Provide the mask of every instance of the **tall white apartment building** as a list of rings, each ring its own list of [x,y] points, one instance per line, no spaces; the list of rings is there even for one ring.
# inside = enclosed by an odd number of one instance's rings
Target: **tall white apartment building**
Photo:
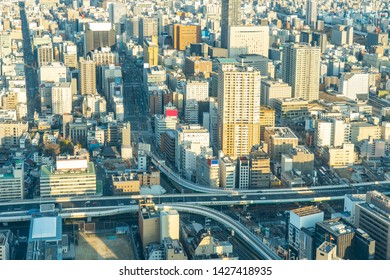
[[[342,144],[346,142],[350,142],[351,132],[351,125],[343,120],[339,119],[326,119],[324,120],[318,120],[316,123],[315,138],[315,142],[318,147],[338,147],[342,146]]]
[[[52,101],[52,113],[55,114],[61,115],[66,114],[70,114],[72,111],[72,100],[71,83],[56,83],[52,88],[52,93],[51,97]]]

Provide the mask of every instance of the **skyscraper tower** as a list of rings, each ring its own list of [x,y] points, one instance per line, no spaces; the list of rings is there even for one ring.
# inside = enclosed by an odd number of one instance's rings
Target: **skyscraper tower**
[[[317,100],[319,93],[320,56],[320,47],[312,47],[307,44],[288,44],[283,46],[282,71],[282,75],[283,81],[289,84],[292,88],[292,96],[296,98],[302,98],[309,101]]]
[[[313,28],[316,28],[317,18],[317,13],[318,5],[317,0],[306,0],[306,24]]]
[[[86,61],[82,58],[81,57],[79,65],[80,73],[80,91],[81,95],[91,94],[95,94],[96,92],[96,71],[95,62],[89,59],[89,56]]]
[[[218,136],[219,150],[222,150],[224,154],[229,156],[234,159],[243,155],[249,155],[251,148],[255,145],[260,143],[260,82],[261,76],[260,72],[251,67],[239,66],[232,64],[226,64],[220,66],[218,78]]]
[[[229,26],[234,26],[241,25],[241,0],[222,0],[221,26],[221,47],[223,48],[227,48],[228,46],[228,32]]]

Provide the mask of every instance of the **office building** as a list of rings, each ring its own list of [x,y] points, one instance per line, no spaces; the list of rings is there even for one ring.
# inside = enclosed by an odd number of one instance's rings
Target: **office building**
[[[242,156],[238,158],[237,157],[236,174],[237,178],[236,187],[239,189],[248,189],[250,184],[250,164],[249,157],[247,156]]]
[[[351,122],[350,131],[350,138],[351,143],[357,145],[362,141],[366,139],[381,139],[381,127],[378,125],[373,124],[364,122]]]
[[[125,3],[119,2],[112,2],[114,3],[110,3],[108,7],[109,18],[110,22],[114,25],[124,23],[126,19],[127,16],[126,11],[126,7]]]
[[[390,201],[389,197],[382,194],[376,191],[367,193],[366,199],[366,203],[356,204],[356,226],[357,226],[369,234],[375,241],[375,259],[380,260],[390,260]]]
[[[260,140],[264,140],[264,132],[266,127],[274,127],[275,125],[275,111],[273,108],[266,106],[261,106],[260,109]]]
[[[75,119],[75,121],[68,124],[69,130],[69,139],[75,144],[79,144],[83,147],[86,147],[87,143],[87,130],[88,132],[87,122],[81,119]]]
[[[280,119],[284,122],[293,122],[307,118],[310,116],[309,105],[308,101],[302,98],[278,98],[280,99],[275,99],[274,104],[275,111],[276,117]]]
[[[325,241],[337,246],[337,257],[348,260],[373,260],[376,249],[376,241],[371,237],[363,229],[358,229],[346,221],[340,218],[336,218],[334,219],[326,220],[321,222],[317,222],[315,228],[315,245],[318,249]]]
[[[108,22],[90,22],[87,26],[85,33],[85,39],[84,52],[85,57],[89,52],[100,48],[107,47],[114,48],[116,44],[116,33],[113,28],[112,23]]]
[[[270,159],[266,153],[260,148],[258,149],[253,149],[249,156],[250,164],[250,179],[249,188],[257,189],[260,188],[270,188],[270,176],[271,172],[270,167]]]
[[[219,158],[220,180],[220,187],[224,189],[234,189],[236,186],[236,165],[234,161],[229,157],[228,156],[224,156],[220,158]]]
[[[104,47],[106,48],[101,48],[101,50],[95,50],[91,52],[91,61],[92,59],[95,63],[96,68],[97,67],[101,65],[107,65],[105,66],[112,64],[117,64],[119,61],[118,53],[116,52],[112,52],[110,48]]]
[[[209,98],[209,83],[206,81],[188,80],[185,85],[185,89],[184,98],[185,102],[189,101],[190,100],[203,101],[207,101]]]
[[[193,43],[200,43],[201,41],[201,26],[199,25],[186,25],[176,24],[172,27],[174,28],[173,39],[173,47],[178,50],[183,52],[186,48],[186,47]]]
[[[315,126],[314,143],[319,147],[342,147],[343,143],[350,142],[351,124],[347,123],[342,119],[332,118],[328,119],[323,119],[317,120]]]
[[[228,36],[228,45],[227,45],[229,57],[236,57],[243,54],[257,54],[268,58],[269,40],[269,26],[230,26]]]
[[[52,113],[55,114],[61,115],[66,114],[70,114],[72,111],[72,100],[71,83],[57,83],[51,88],[52,92],[51,97]]]
[[[294,148],[288,151],[288,153],[282,155],[281,160],[281,172],[288,172],[294,170],[299,170],[303,174],[308,174],[313,175],[314,165],[314,155],[306,146],[299,145]]]
[[[161,226],[160,218],[160,214],[156,210],[153,203],[151,203],[140,201],[138,217],[138,223],[140,236],[141,240],[144,250],[145,250],[147,246],[151,243],[160,243],[160,224]]]
[[[266,127],[264,134],[264,141],[267,147],[267,152],[271,160],[271,161],[275,161],[280,162],[282,155],[286,153],[290,150],[298,145],[298,137],[292,132],[290,128],[286,127]]]
[[[241,0],[222,0],[221,23],[221,47],[224,48],[228,48],[229,28],[231,26],[237,26],[242,25],[241,16]]]
[[[62,156],[56,158],[56,163],[53,165],[42,165],[40,172],[40,193],[41,197],[53,197],[76,196],[81,196],[96,195],[96,177],[94,163],[90,162],[86,159],[77,157],[60,157]]]
[[[350,26],[338,25],[334,27],[333,27],[332,31],[331,40],[332,44],[336,45],[337,46],[342,46],[346,45],[351,46],[353,45],[353,26]]]
[[[139,18],[138,28],[139,26],[138,35],[138,43],[142,46],[146,37],[158,36],[158,19],[155,17],[148,18],[146,17]]]
[[[338,147],[328,148],[325,153],[324,158],[329,161],[328,162],[329,167],[336,168],[345,168],[353,165],[355,161],[355,154],[354,149],[355,145],[352,143],[343,143],[342,147]]]
[[[96,94],[96,66],[94,61],[89,59],[85,60],[81,57],[79,64],[80,82],[79,80],[80,86],[80,91],[81,95],[85,95],[89,94],[94,95]]]
[[[218,80],[218,138],[219,148],[225,154],[235,159],[240,156],[249,154],[253,146],[260,143],[260,81],[261,79],[260,72],[250,67],[243,66],[243,67],[228,64],[220,66]],[[236,80],[241,80],[243,83],[237,83]]]
[[[290,253],[290,258],[298,258],[300,251],[300,233],[303,228],[307,228],[314,227],[316,223],[324,220],[324,212],[323,212],[315,206],[305,206],[307,207],[298,208],[290,211],[290,218],[288,226],[288,238]]]
[[[37,50],[37,59],[38,65],[39,67],[43,65],[47,64],[54,61],[53,54],[53,47],[50,43],[50,45],[45,45],[37,47],[36,52]]]
[[[187,256],[184,250],[182,245],[178,239],[173,240],[173,239],[167,237],[162,240],[162,246],[164,249],[165,260],[187,260]]]
[[[56,83],[67,82],[67,75],[68,73],[67,68],[63,63],[57,62],[53,62],[41,66],[39,69],[39,80],[40,84],[45,83]]]
[[[179,213],[175,210],[169,210],[165,211],[160,211],[160,242],[163,243],[164,238],[169,238],[174,240],[178,240],[179,238],[180,220]]]
[[[389,38],[388,33],[381,33],[383,32],[376,33],[372,32],[368,32],[367,35],[367,41],[366,46],[369,51],[371,47],[375,45],[380,45],[386,48],[387,47],[389,46]]]
[[[140,183],[139,179],[135,174],[131,173],[130,175],[125,174],[117,175],[112,175],[111,180],[112,178],[112,195],[122,195],[139,194],[140,192]]]
[[[167,131],[168,130],[175,130],[178,122],[178,118],[174,116],[155,115],[155,139],[158,146],[162,145],[161,144],[161,134]]]
[[[150,66],[148,67],[157,66],[158,64],[158,45],[151,41],[147,40],[145,40],[144,45],[144,63],[146,63]]]
[[[24,199],[25,194],[24,183],[24,162],[21,160],[16,160],[14,164],[4,166],[0,170],[0,201],[5,201],[15,199]]]
[[[85,94],[84,97],[82,105],[83,115],[87,118],[89,118],[95,116],[100,116],[106,113],[107,111],[107,105],[106,101],[104,97],[98,94]]]
[[[19,141],[22,134],[28,131],[28,123],[26,122],[10,121],[0,121],[0,142],[3,147],[17,146],[19,145]]]
[[[185,57],[184,73],[189,76],[196,76],[202,74],[204,75],[202,76],[208,77],[212,71],[212,62],[211,60],[196,56]]]
[[[319,93],[320,61],[320,49],[317,47],[311,47],[310,45],[302,44],[288,44],[283,46],[282,73],[283,81],[289,84],[292,88],[292,97],[301,98],[311,101],[318,100]]]
[[[281,80],[262,80],[261,83],[261,104],[263,105],[270,106],[274,108],[275,106],[275,100],[279,98],[291,98],[292,94],[292,88],[286,83],[285,83]]]
[[[196,173],[196,181],[199,185],[208,186],[212,188],[218,188],[220,187],[219,176],[219,162],[217,158],[216,157],[199,155],[197,158]]]
[[[369,85],[370,73],[342,73],[339,82],[339,92],[344,96],[354,101],[358,100],[356,99],[367,100],[368,98],[370,83]]]
[[[317,0],[307,0],[306,3],[306,24],[313,28],[316,28],[317,24],[317,20],[318,6]]]

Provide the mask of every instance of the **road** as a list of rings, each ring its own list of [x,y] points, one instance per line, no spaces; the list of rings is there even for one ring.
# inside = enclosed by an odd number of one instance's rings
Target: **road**
[[[25,9],[24,8],[24,2],[20,1],[19,4],[20,10],[20,14],[22,25],[23,47],[23,51],[25,66],[24,68],[25,72],[26,85],[27,97],[27,113],[28,119],[33,119],[34,112],[37,108],[36,104],[36,100],[38,93],[38,80],[37,73],[35,67],[34,56],[32,50],[32,46],[29,29],[29,26]]]

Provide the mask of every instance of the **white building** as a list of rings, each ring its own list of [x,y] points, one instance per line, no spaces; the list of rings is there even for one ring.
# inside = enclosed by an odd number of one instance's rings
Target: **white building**
[[[169,210],[165,211],[161,211],[160,214],[160,239],[162,244],[164,239],[164,238],[168,237],[172,239],[179,239],[179,234],[180,224],[179,213],[175,210]]]
[[[15,164],[10,166],[4,167],[0,171],[0,201],[3,201],[15,199],[24,199],[24,162],[21,160],[16,160]]]
[[[275,108],[275,99],[281,98],[291,98],[292,94],[292,88],[286,83],[285,83],[281,80],[262,80],[261,83],[261,105],[266,105]]]
[[[196,81],[190,80],[186,82],[184,98],[186,103],[190,100],[205,101],[209,100],[209,83],[206,81]]]
[[[67,82],[67,67],[62,63],[57,62],[53,62],[46,65],[41,66],[39,69],[39,79],[40,83],[48,82],[57,83]]]
[[[228,45],[228,49],[229,57],[234,57],[238,56],[242,54],[259,54],[268,57],[269,41],[269,26],[229,26]]]
[[[106,111],[107,107],[106,101],[104,97],[98,94],[90,95],[92,94],[86,94],[88,95],[84,95],[83,104],[82,102],[83,111],[83,115],[87,117],[87,118],[92,116],[97,115],[105,114],[107,110]]]
[[[315,142],[318,147],[340,147],[344,143],[350,141],[351,125],[343,120],[339,119],[329,119],[325,120],[318,120],[316,123],[315,138]]]
[[[224,156],[219,159],[220,180],[220,187],[224,189],[234,189],[236,186],[236,166],[235,164],[230,157]]]
[[[369,79],[370,75],[367,73],[343,73],[339,81],[339,92],[344,96],[352,100],[356,100],[358,97],[358,95],[368,96],[369,90]]]
[[[59,83],[55,84],[52,88],[52,93],[51,97],[52,101],[52,113],[55,114],[61,115],[66,114],[71,114],[72,110],[72,99],[71,84],[66,82],[63,83]]]
[[[178,122],[178,118],[176,117],[166,117],[163,115],[155,115],[155,138],[157,146],[160,146],[161,144],[161,134],[170,129],[175,130]]]
[[[355,156],[354,148],[354,144],[350,143],[344,143],[342,147],[334,148],[329,148],[327,157],[329,166],[333,168],[342,168],[346,167],[351,166],[354,164]]]

